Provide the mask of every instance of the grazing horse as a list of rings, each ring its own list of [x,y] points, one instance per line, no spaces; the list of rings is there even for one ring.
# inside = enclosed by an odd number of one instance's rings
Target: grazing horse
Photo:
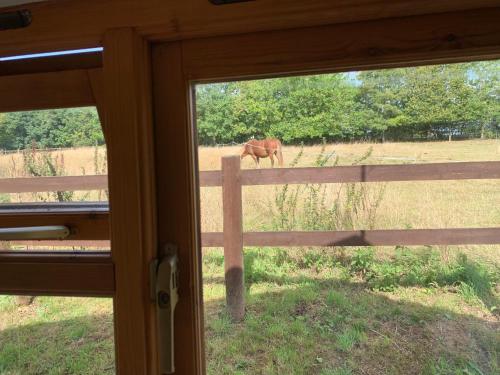
[[[274,155],[278,160],[279,166],[282,167],[283,165],[282,146],[281,142],[277,139],[271,138],[260,140],[252,139],[247,142],[243,145],[243,149],[241,153],[241,159],[243,159],[246,155],[250,155],[254,161],[257,167],[259,167],[259,159],[262,158],[269,157],[271,162],[272,167],[274,167]]]

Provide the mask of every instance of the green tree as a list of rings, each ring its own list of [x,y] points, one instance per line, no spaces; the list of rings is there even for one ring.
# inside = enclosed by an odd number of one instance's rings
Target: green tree
[[[397,128],[408,122],[404,111],[406,102],[405,104],[402,94],[405,87],[405,71],[401,69],[383,70],[361,72],[357,77],[360,82],[360,85],[356,99],[359,118],[365,128],[375,137],[385,138],[386,131]]]
[[[474,112],[474,116],[481,138],[488,136],[497,136],[500,129],[500,67],[498,61],[485,61],[481,62],[476,62],[467,64],[470,79],[469,82],[477,94],[474,96],[474,100],[470,104],[470,109]]]
[[[199,140],[203,144],[242,142],[252,137],[260,138],[271,136],[279,137],[287,143],[316,142],[324,138],[331,140],[350,139],[358,137],[364,133],[358,122],[354,122],[355,97],[356,87],[351,84],[345,75],[335,75],[309,76],[215,84],[200,86],[197,91],[197,120]]]
[[[104,144],[104,138],[96,110],[93,108],[76,108],[74,109],[65,109],[8,113],[4,114],[0,117],[0,148],[5,149],[24,149],[30,147],[34,141],[41,148],[54,148],[65,147],[88,146],[98,144]]]
[[[360,73],[358,78],[361,83],[358,98],[359,112],[363,121],[371,121],[372,130],[395,139],[416,138],[431,138],[474,137],[485,134],[486,129],[492,129],[498,122],[498,62],[485,63],[451,64],[366,72]]]

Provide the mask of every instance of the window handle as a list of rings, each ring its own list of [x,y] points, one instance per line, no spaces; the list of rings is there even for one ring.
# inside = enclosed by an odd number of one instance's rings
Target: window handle
[[[161,374],[170,374],[175,373],[174,358],[174,311],[179,298],[178,293],[178,287],[179,279],[178,268],[177,246],[168,244],[162,248],[158,258],[153,261],[150,266],[151,270],[151,300],[155,302],[156,306],[158,331],[159,349],[159,365]]]
[[[0,241],[32,240],[62,240],[66,238],[70,235],[70,229],[66,226],[35,226],[33,227],[24,227],[4,228],[0,228]]]

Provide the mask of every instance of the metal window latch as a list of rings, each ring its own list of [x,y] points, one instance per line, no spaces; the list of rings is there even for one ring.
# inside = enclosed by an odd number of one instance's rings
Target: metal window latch
[[[174,245],[164,245],[160,251],[158,259],[153,260],[150,266],[151,279],[150,286],[151,300],[155,302],[156,306],[159,348],[159,365],[161,374],[171,374],[175,372],[174,359],[174,313],[176,305],[178,301],[178,266],[177,247]]]

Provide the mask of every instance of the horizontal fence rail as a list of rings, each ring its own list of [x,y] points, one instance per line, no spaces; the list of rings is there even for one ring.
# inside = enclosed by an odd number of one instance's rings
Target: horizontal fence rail
[[[280,232],[243,232],[243,245],[247,247],[298,247],[302,246],[313,247],[352,246],[396,246],[400,245],[409,246],[444,245],[491,245],[500,243],[500,228],[448,228],[444,229],[429,229],[346,231],[310,231],[304,232],[300,231]],[[23,240],[13,241],[17,244],[25,246],[68,247],[110,248],[110,240],[74,240],[55,241],[51,240],[29,241]],[[223,232],[204,232],[201,239],[202,247],[223,247]]]
[[[251,247],[295,247],[305,246],[309,247],[358,246],[393,246],[402,245],[409,246],[432,245],[445,245],[496,244],[500,243],[500,228],[448,228],[446,229],[421,229],[387,230],[360,230],[338,231],[300,231],[278,232],[244,232],[242,236],[244,246]],[[224,246],[223,233],[216,232],[202,234],[202,247],[220,247]]]
[[[245,311],[244,292],[243,246],[273,247],[314,246],[322,247],[343,246],[447,245],[500,244],[500,228],[457,228],[435,229],[318,231],[264,232],[242,232],[242,186],[289,184],[354,183],[403,181],[427,181],[481,179],[500,179],[500,161],[383,165],[377,165],[241,170],[239,156],[222,157],[222,171],[200,171],[199,176],[200,187],[222,187],[223,213],[223,232],[202,233],[201,240],[203,247],[224,247],[226,282],[226,297],[229,311],[233,320],[242,320]],[[15,244],[24,245],[109,248],[109,212],[107,203],[53,203],[49,204],[18,204],[0,205],[0,227],[48,225],[65,225],[72,230],[67,241],[14,241]],[[26,193],[60,191],[107,190],[107,175],[93,176],[72,176],[8,179],[0,179],[0,193]],[[42,272],[64,271],[76,275],[85,267],[92,267],[97,280],[101,277],[107,278],[106,286],[85,285],[86,290],[93,290],[94,295],[111,295],[113,291],[112,278],[112,265],[106,258],[89,258],[89,264],[75,265],[53,258],[43,267]],[[0,274],[17,267],[16,274],[35,271],[36,267],[14,262],[4,262],[8,259],[0,254]],[[54,286],[49,285],[41,289],[35,285],[26,285],[25,289],[37,293],[53,290]],[[78,291],[81,285],[68,285],[68,293]],[[7,288],[4,292],[16,292]],[[95,263],[95,259],[105,260]],[[66,290],[56,290],[58,294]]]
[[[447,163],[392,165],[373,165],[345,166],[314,168],[286,168],[273,170],[267,169],[243,171],[241,175],[241,185],[250,185],[287,184],[316,183],[343,183],[366,182],[412,181],[480,179],[493,179],[500,178],[500,162],[463,162],[459,163]]]
[[[448,180],[481,179],[500,179],[500,162],[492,161],[485,162],[465,162],[447,163],[372,165],[325,167],[288,168],[247,170],[240,170],[241,185],[265,185],[288,184],[321,183],[370,182]],[[19,193],[65,191],[103,190],[108,188],[108,182],[107,175],[80,176],[34,177],[0,179],[0,193]],[[199,171],[199,181],[201,187],[210,187],[223,186],[223,171],[217,171]]]
[[[397,246],[456,245],[492,245],[500,243],[500,228],[462,228],[428,229],[383,230],[321,231],[260,232],[243,232],[243,245],[247,247],[298,247],[302,246],[313,247],[356,246]],[[74,239],[72,240],[56,241],[52,240],[28,241],[24,240],[14,241],[17,245],[30,246],[63,247],[110,248],[110,240],[82,240]],[[202,247],[224,247],[223,232],[204,232],[201,238]]]
[[[91,175],[87,176],[68,176],[46,177],[38,177],[16,178],[0,179],[0,193],[18,193],[41,192],[66,191],[77,191],[98,190],[107,189],[108,185],[108,180],[107,175]]]
[[[383,182],[445,180],[486,179],[500,179],[500,162],[494,161],[485,162],[465,162],[443,163],[413,164],[369,165],[325,167],[286,168],[270,169],[240,170],[240,179],[241,185],[265,185],[288,184],[323,183]],[[223,171],[200,171],[200,187],[222,186],[223,182]]]
[[[238,178],[240,185],[261,185],[317,183],[375,182],[483,179],[500,179],[500,162],[487,161],[485,162],[466,162],[446,163],[348,166],[239,170],[238,176],[228,176],[228,178]],[[500,242],[499,228],[454,228],[452,229],[431,229],[301,232],[261,232],[243,233],[243,246],[349,246],[376,245],[385,246],[396,245],[495,244]],[[50,204],[10,204],[0,206],[0,218],[2,225],[35,225],[65,223],[79,227],[78,232],[73,232],[67,241],[17,241],[16,243],[27,245],[68,246],[109,247],[109,226],[108,207],[106,203],[95,204],[83,203],[52,203]],[[0,193],[31,193],[35,192],[100,190],[108,188],[107,175],[90,175],[85,176],[32,177],[0,179]],[[224,186],[223,170],[216,171],[200,171],[199,178],[201,187]],[[202,247],[223,247],[223,232],[202,233]]]

